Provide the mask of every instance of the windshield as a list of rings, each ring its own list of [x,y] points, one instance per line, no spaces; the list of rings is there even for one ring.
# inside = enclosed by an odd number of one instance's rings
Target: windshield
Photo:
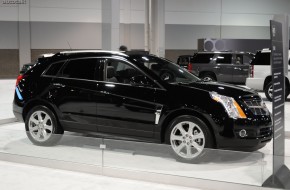
[[[167,82],[170,83],[186,83],[195,82],[201,79],[199,79],[199,78],[189,72],[185,69],[170,61],[163,58],[147,55],[143,55],[145,56],[141,56],[136,59],[135,60],[142,64],[149,69],[162,80]]]

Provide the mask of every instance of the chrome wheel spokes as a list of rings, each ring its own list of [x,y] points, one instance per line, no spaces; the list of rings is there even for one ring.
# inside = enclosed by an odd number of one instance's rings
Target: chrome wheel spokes
[[[53,125],[51,117],[45,112],[43,111],[35,111],[30,117],[28,123],[29,132],[31,135],[36,141],[43,142],[50,138],[51,134],[52,136]]]
[[[171,133],[170,138],[171,145],[176,154],[182,157],[187,159],[191,159],[196,157],[203,151],[205,144],[205,137],[203,132],[200,127],[196,124],[190,121],[185,121],[179,123],[175,125]]]

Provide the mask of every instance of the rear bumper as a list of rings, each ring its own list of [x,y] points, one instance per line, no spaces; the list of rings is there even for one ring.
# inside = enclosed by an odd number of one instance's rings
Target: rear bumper
[[[22,114],[23,112],[23,108],[15,104],[15,102],[13,102],[13,112],[18,121],[24,122]]]

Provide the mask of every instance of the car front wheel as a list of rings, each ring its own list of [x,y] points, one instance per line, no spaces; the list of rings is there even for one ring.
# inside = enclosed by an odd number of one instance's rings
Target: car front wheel
[[[178,160],[183,161],[196,161],[200,159],[205,153],[205,148],[213,148],[213,138],[211,132],[203,121],[195,117],[191,116],[180,116],[172,121],[166,135],[166,143],[170,144]]]
[[[25,125],[28,137],[33,144],[43,146],[51,146],[56,144],[60,140],[63,133],[63,132],[62,128],[58,125],[56,118],[52,111],[47,108],[48,107],[40,106],[36,106],[29,112],[26,118]]]

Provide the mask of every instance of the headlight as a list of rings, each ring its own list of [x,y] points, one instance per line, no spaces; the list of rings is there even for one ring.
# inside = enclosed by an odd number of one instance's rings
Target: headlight
[[[217,102],[221,103],[225,109],[228,114],[229,117],[232,118],[247,118],[245,114],[239,105],[234,99],[234,98],[221,95],[215,92],[210,92],[210,94],[211,98]]]

